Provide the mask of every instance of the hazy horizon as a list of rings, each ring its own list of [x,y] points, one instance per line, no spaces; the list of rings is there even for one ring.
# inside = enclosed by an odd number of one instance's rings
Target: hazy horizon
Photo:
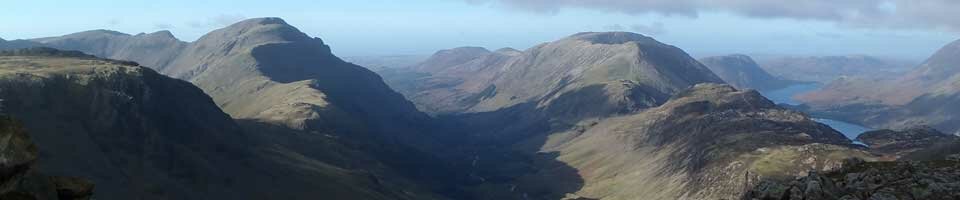
[[[541,5],[540,1],[506,0],[468,0],[460,1],[420,0],[400,2],[377,0],[349,2],[329,2],[289,1],[282,5],[250,1],[218,1],[191,3],[186,1],[144,2],[112,2],[97,0],[80,2],[31,1],[9,2],[0,10],[0,38],[8,40],[58,36],[87,30],[106,29],[132,34],[169,30],[182,41],[193,41],[210,31],[247,18],[264,17],[280,17],[312,36],[322,38],[341,56],[407,55],[430,54],[437,50],[465,46],[477,46],[493,49],[508,47],[522,49],[580,32],[621,31],[637,32],[680,47],[696,57],[738,53],[747,54],[813,56],[838,55],[865,55],[914,60],[922,60],[947,43],[960,38],[955,24],[946,20],[925,20],[933,17],[949,18],[953,16],[932,9],[929,16],[918,16],[900,1],[885,1],[876,5],[864,3],[818,8],[820,1],[813,1],[799,5],[780,6],[762,1],[718,1],[711,3],[689,0],[676,2],[684,9],[673,9],[671,2],[651,1],[603,1],[588,5],[571,1],[561,1]],[[25,7],[43,7],[50,13],[25,20],[21,16],[31,15]],[[910,23],[910,19],[921,17],[926,24]],[[871,16],[877,20],[863,20],[864,16]],[[770,13],[756,12],[764,8]],[[932,4],[924,9],[938,7]],[[951,5],[939,5],[947,9]]]

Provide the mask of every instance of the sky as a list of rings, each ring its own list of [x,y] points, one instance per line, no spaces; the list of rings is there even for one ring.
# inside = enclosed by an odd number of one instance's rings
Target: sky
[[[309,1],[305,0],[206,0],[125,1],[105,0],[62,1],[40,0],[0,0],[0,38],[9,40],[56,36],[93,29],[108,29],[132,34],[170,29],[180,40],[193,41],[206,33],[246,18],[265,17],[280,17],[309,35],[322,38],[339,56],[408,55],[430,54],[438,50],[464,46],[478,46],[494,49],[505,47],[524,49],[580,32],[595,31],[627,31],[641,33],[681,48],[696,57],[737,53],[768,55],[870,55],[905,59],[922,60],[944,45],[960,37],[960,7],[960,1],[948,0],[712,0],[394,0]]]

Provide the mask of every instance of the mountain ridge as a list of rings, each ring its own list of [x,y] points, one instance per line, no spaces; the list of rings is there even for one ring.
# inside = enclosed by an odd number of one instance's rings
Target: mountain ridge
[[[740,89],[756,89],[762,91],[769,91],[784,88],[790,85],[801,83],[798,81],[792,81],[779,78],[769,74],[764,70],[749,56],[741,54],[731,54],[733,55],[706,57],[698,60],[709,68],[722,79],[726,82]]]
[[[723,81],[680,49],[639,34],[623,32],[583,32],[533,47],[523,52],[501,51],[490,53],[484,49],[455,59],[446,57],[449,52],[458,50],[442,50],[426,61],[415,67],[416,71],[431,74],[427,77],[421,77],[406,85],[397,87],[399,91],[412,100],[422,109],[434,114],[469,113],[493,111],[527,102],[549,102],[565,93],[596,85],[613,84],[624,79],[656,93],[669,94],[700,82],[719,82]],[[450,62],[434,62],[450,58]],[[425,71],[421,69],[434,69],[439,71]],[[546,107],[545,103],[537,107]]]
[[[21,50],[16,54],[0,54],[0,98],[4,99],[4,112],[21,119],[38,145],[43,164],[39,168],[52,174],[73,175],[89,178],[97,184],[97,198],[114,199],[216,199],[263,198],[304,199],[320,196],[355,199],[433,199],[432,194],[413,186],[394,169],[388,168],[369,152],[363,152],[356,146],[323,136],[298,136],[299,131],[276,128],[271,131],[242,127],[219,108],[211,97],[189,82],[168,77],[133,62],[106,60],[87,55],[83,56],[48,48],[39,48],[35,50]],[[311,142],[309,147],[292,142],[288,138]],[[349,157],[346,161],[337,157]]]

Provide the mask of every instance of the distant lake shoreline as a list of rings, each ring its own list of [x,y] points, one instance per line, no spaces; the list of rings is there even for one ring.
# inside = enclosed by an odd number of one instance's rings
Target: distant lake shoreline
[[[802,103],[793,98],[796,95],[820,89],[823,85],[816,83],[809,84],[800,84],[794,85],[781,89],[760,93],[775,103],[779,104],[798,105]],[[860,125],[856,124],[833,119],[820,118],[816,118],[815,121],[825,124],[840,132],[845,136],[854,141],[854,143],[863,145],[863,143],[856,141],[856,137],[865,132],[873,129]]]

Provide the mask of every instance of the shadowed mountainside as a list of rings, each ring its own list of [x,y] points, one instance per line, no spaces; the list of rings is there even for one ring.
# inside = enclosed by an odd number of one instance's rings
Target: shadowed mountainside
[[[49,115],[70,117],[84,128],[126,131],[128,127],[105,126],[100,123],[123,124],[115,119],[141,120],[147,130],[167,128],[190,130],[220,125],[211,132],[182,135],[159,132],[128,132],[150,140],[116,138],[90,139],[93,144],[123,145],[148,143],[151,148],[119,148],[87,150],[115,161],[103,165],[126,170],[132,182],[158,184],[162,186],[130,185],[136,195],[156,187],[172,197],[231,198],[250,194],[220,194],[222,188],[284,195],[259,197],[296,199],[320,196],[353,199],[419,199],[435,197],[426,189],[457,199],[550,199],[575,198],[632,199],[735,199],[763,179],[791,179],[812,169],[835,169],[845,157],[876,159],[867,149],[853,145],[841,134],[799,112],[782,109],[752,90],[742,91],[723,84],[719,77],[680,49],[639,34],[619,32],[577,34],[525,50],[464,48],[441,51],[417,66],[384,73],[384,79],[364,68],[340,60],[321,39],[310,37],[278,18],[249,19],[212,32],[191,43],[174,42],[158,44],[170,46],[172,54],[129,55],[132,61],[157,64],[150,67],[163,74],[189,81],[200,88],[184,89],[198,97],[205,92],[211,96],[188,107],[178,107],[187,96],[171,90],[158,105],[137,103],[143,113],[162,113],[161,117],[129,111],[64,114],[54,111]],[[35,39],[45,45],[69,47],[108,57],[121,57],[103,49],[137,49],[145,51],[155,48],[135,41],[137,37],[100,30],[56,38]],[[81,92],[59,91],[82,98],[110,101],[91,110],[114,107],[128,97],[152,100],[159,90],[146,93],[141,88],[105,81],[106,91]],[[89,79],[79,75],[64,76],[66,88],[83,88],[72,82],[94,80],[128,80],[120,72],[119,78]],[[383,80],[415,102],[420,109],[442,116],[437,123],[384,84]],[[163,77],[149,69],[120,67],[123,72],[131,71]],[[223,123],[196,124],[192,119],[209,118],[222,119]],[[204,111],[210,113],[171,119],[172,113],[194,113]],[[209,140],[229,144],[220,149],[201,144]],[[64,100],[50,100],[60,107],[76,106]],[[182,181],[198,187],[172,187]],[[162,126],[153,124],[192,124],[196,126]],[[45,90],[13,90],[25,93]]]
[[[812,120],[804,114],[779,108],[755,91],[739,91],[729,86],[714,84],[723,82],[704,66],[679,49],[638,34],[612,32],[608,33],[581,33],[553,42],[539,45],[523,52],[507,49],[492,52],[476,48],[460,48],[442,51],[405,74],[396,69],[385,75],[389,83],[426,110],[442,115],[441,119],[467,130],[472,139],[462,152],[477,152],[473,163],[480,166],[473,173],[481,181],[467,190],[508,196],[520,192],[534,199],[580,198],[623,199],[703,199],[736,198],[762,178],[790,179],[811,169],[829,169],[839,166],[840,161],[848,157],[874,158],[869,152],[854,146],[838,132]],[[577,174],[577,178],[563,178],[571,173]]]
[[[484,192],[495,193],[497,187],[507,191],[515,185],[516,190],[530,194],[531,198],[552,199],[568,196],[604,199],[729,199],[737,197],[747,188],[766,178],[790,179],[795,175],[801,175],[812,169],[832,169],[848,156],[874,159],[870,153],[852,146],[849,140],[836,131],[814,121],[801,113],[780,108],[754,91],[739,91],[729,86],[712,84],[701,84],[679,93],[661,106],[633,112],[579,121],[573,124],[562,120],[552,120],[541,111],[533,110],[531,103],[493,112],[462,115],[446,118],[466,124],[466,130],[472,130],[477,151],[497,155],[526,155],[536,160],[523,162],[516,159],[479,154],[481,168],[475,173],[480,177],[503,176],[514,177],[503,181],[486,181],[477,188],[495,188]],[[565,169],[540,162],[544,159],[553,159],[573,169]],[[561,178],[570,170],[580,176],[582,180]],[[532,167],[529,171],[510,168],[519,166]],[[570,187],[580,188],[570,193]]]
[[[143,40],[147,35],[132,36],[108,31],[90,31],[59,37],[34,39],[52,47],[82,50],[108,57],[113,56],[122,57],[137,61],[154,61],[167,64],[150,67],[163,74],[191,82],[208,94],[221,109],[264,140],[279,141],[279,147],[296,154],[321,156],[310,158],[334,163],[339,158],[322,157],[338,147],[313,148],[298,141],[324,141],[349,148],[353,151],[371,156],[377,163],[370,162],[353,167],[393,168],[405,176],[412,177],[424,185],[435,186],[434,191],[456,186],[449,183],[459,175],[431,155],[460,138],[448,135],[439,135],[430,117],[420,112],[408,101],[388,87],[378,75],[362,67],[345,62],[331,53],[330,48],[321,39],[308,36],[279,18],[257,18],[242,21],[206,34],[195,42],[187,43],[177,42],[165,43],[169,47],[139,45],[147,42],[124,42]],[[155,49],[170,49],[174,56],[166,54],[138,54],[128,57],[99,50],[110,46],[131,51],[151,51]],[[271,131],[284,128],[293,130],[280,130],[277,136],[270,136]]]
[[[191,43],[181,42],[165,31],[150,34],[128,35],[116,32],[99,30],[33,40],[55,48],[78,50],[107,58],[131,60],[152,68],[163,74],[192,82],[209,94],[220,107],[234,118],[255,120],[278,124],[305,131],[350,133],[356,135],[371,134],[389,137],[401,137],[420,131],[416,128],[428,119],[400,95],[389,89],[377,75],[361,67],[343,61],[331,54],[330,49],[321,39],[310,37],[278,18],[258,18],[246,20],[212,32]]]
[[[4,105],[3,111],[23,121],[39,148],[41,170],[49,174],[87,177],[97,183],[96,196],[103,199],[230,199],[263,198],[300,199],[323,197],[351,199],[417,199],[430,198],[392,170],[367,153],[328,137],[311,137],[313,151],[308,152],[292,142],[279,139],[297,135],[290,132],[246,132],[216,106],[213,100],[192,84],[164,76],[152,70],[129,62],[100,59],[77,52],[64,52],[51,49],[34,49],[0,53],[0,96]],[[264,135],[270,135],[271,140],[263,139]]]
[[[4,138],[0,142],[0,163],[0,199],[21,200],[89,200],[93,195],[94,184],[84,178],[57,176],[50,176],[39,170],[37,161],[39,153],[26,130],[20,122],[5,115],[0,117],[0,138]]]

